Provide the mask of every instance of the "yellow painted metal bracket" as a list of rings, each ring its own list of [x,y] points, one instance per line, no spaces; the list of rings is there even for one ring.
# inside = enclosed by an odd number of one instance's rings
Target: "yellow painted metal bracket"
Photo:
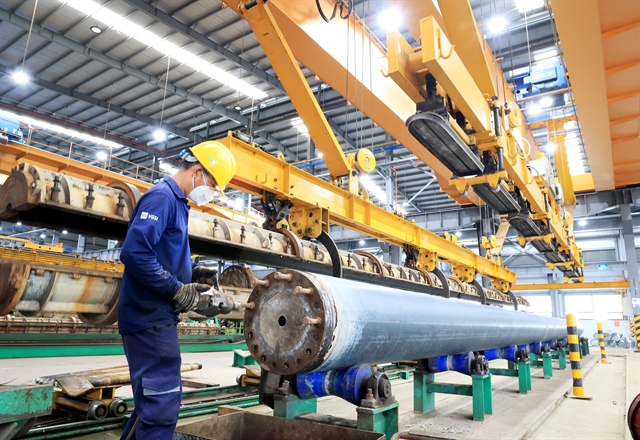
[[[316,146],[323,154],[323,159],[333,177],[340,177],[348,174],[351,169],[338,141],[335,136],[294,56],[269,9],[269,4],[264,0],[246,1],[240,3],[239,11],[249,24],[279,78],[298,113],[308,130],[310,136]]]
[[[400,247],[408,245],[418,248],[421,263],[425,269],[432,267],[434,254],[443,261],[475,269],[477,273],[489,278],[515,282],[515,274],[507,269],[437,235],[358,196],[282,161],[234,137],[229,133],[226,138],[219,140],[229,148],[238,162],[242,164],[230,186],[248,193],[260,196],[265,192],[272,192],[280,200],[288,199],[298,208],[321,208],[328,211],[330,223],[342,226]]]

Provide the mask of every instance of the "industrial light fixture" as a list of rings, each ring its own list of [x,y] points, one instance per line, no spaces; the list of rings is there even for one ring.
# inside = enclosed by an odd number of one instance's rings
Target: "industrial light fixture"
[[[507,26],[507,21],[501,16],[497,16],[493,18],[488,22],[488,28],[491,34],[496,34],[501,32],[505,30]]]
[[[174,174],[176,171],[177,173],[177,168],[173,166],[169,163],[165,162],[161,162],[159,165],[160,170],[164,171],[167,174]]]
[[[160,141],[164,141],[166,138],[167,137],[165,132],[163,130],[159,129],[158,129],[154,131],[153,136],[155,140]]]
[[[98,34],[102,33],[102,29],[98,26],[96,25],[94,25],[90,27],[90,29],[93,33]]]
[[[544,0],[515,0],[516,6],[519,12],[523,14],[527,12],[531,11],[535,9],[542,8],[544,5]]]
[[[548,108],[552,106],[554,102],[552,97],[546,96],[539,101],[539,105],[543,108]]]
[[[108,157],[107,153],[103,151],[99,151],[96,155],[97,159],[101,161],[105,161]]]
[[[66,230],[62,230],[62,234],[65,235],[69,232]]]
[[[543,51],[533,55],[535,61],[541,61],[546,60],[550,58],[556,57],[558,54],[558,52],[556,48],[552,48],[554,49]]]
[[[19,84],[24,84],[28,82],[29,82],[29,76],[21,69],[16,71],[15,71],[12,76],[14,81]]]
[[[41,235],[40,233],[40,238],[43,239],[47,238],[46,237],[46,236],[43,232]]]
[[[4,116],[10,118],[18,119],[21,123],[34,128],[52,132],[56,134],[60,134],[96,144],[96,145],[100,145],[110,148],[119,148],[123,147],[121,144],[101,138],[93,136],[61,126],[45,122],[26,116],[10,112],[0,111],[0,116]]]
[[[585,226],[587,223],[588,222],[584,219],[580,219],[579,221],[579,225],[581,226]]]
[[[236,90],[252,98],[263,99],[269,97],[266,93],[247,82],[239,78],[234,74],[225,71],[214,65],[192,52],[186,50],[137,24],[131,20],[103,6],[99,2],[92,0],[60,0],[63,4],[67,5],[122,34],[126,35],[172,59],[184,64],[188,67],[204,74],[215,80]]]
[[[388,8],[380,14],[379,22],[382,28],[387,32],[392,32],[398,30],[398,29],[402,23],[402,17],[398,9],[394,8]]]
[[[549,152],[547,153],[552,153],[555,151],[556,147],[556,146],[554,143],[550,142],[543,147],[545,151]]]
[[[22,226],[22,223],[21,222],[17,222],[16,225],[17,226]]]
[[[458,231],[454,234],[458,237],[459,237],[463,234],[459,231]]]
[[[363,240],[359,240],[359,245],[361,246],[365,245],[365,241]]]
[[[241,106],[237,105],[233,108],[237,111],[241,111],[242,110]]]
[[[299,117],[292,119],[290,122],[293,127],[297,129],[300,135],[308,136],[309,131],[308,129],[300,117]]]
[[[540,106],[536,104],[530,104],[526,109],[528,113],[532,115],[536,115],[540,114],[542,110]]]
[[[323,158],[323,153],[321,152],[320,151],[317,155],[318,158]]]

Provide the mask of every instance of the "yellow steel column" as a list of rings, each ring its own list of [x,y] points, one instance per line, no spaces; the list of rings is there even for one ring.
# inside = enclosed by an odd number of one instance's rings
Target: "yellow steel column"
[[[583,379],[580,362],[580,355],[579,338],[577,330],[577,322],[575,316],[572,314],[567,314],[566,318],[568,337],[568,343],[570,355],[570,362],[572,370],[573,384],[573,395],[577,397],[584,397]]]
[[[323,154],[323,158],[333,178],[348,175],[350,168],[348,162],[325,116],[307,82],[294,56],[269,9],[269,5],[263,0],[257,0],[252,7],[240,4],[240,12],[249,24],[282,83],[293,104],[309,132],[311,138],[317,147]]]
[[[600,346],[601,359],[602,363],[608,363],[607,360],[606,352],[605,347],[604,336],[602,323],[598,322],[597,325],[597,329],[599,348]]]

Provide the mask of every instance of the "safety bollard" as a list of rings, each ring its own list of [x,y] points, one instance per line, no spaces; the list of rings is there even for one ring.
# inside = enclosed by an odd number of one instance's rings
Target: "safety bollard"
[[[601,357],[601,362],[605,364],[608,363],[606,353],[604,340],[604,336],[602,323],[597,323],[597,327],[598,339],[600,349]]]
[[[575,316],[572,314],[567,314],[566,318],[568,337],[568,344],[570,355],[570,362],[572,371],[573,385],[573,395],[572,397],[580,399],[589,399],[591,398],[584,395],[583,379],[580,362],[580,349],[579,338],[577,328],[577,322]]]
[[[640,351],[640,315],[636,316],[635,315],[634,325],[636,340],[636,351]]]

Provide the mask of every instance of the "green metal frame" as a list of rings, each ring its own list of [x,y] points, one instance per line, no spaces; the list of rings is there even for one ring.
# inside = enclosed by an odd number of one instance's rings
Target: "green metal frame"
[[[233,350],[233,362],[232,367],[244,367],[248,365],[252,365],[257,366],[258,364],[257,362],[250,353],[250,352],[242,350]]]
[[[11,439],[24,428],[28,424],[37,417],[48,415],[52,413],[53,385],[0,385],[0,436],[4,439]]]
[[[286,396],[275,394],[274,397],[274,416],[289,419],[294,419],[299,415],[309,413],[317,413],[317,398],[307,399],[302,399],[294,395],[286,395]]]
[[[532,388],[531,374],[530,361],[522,361],[517,363],[517,369],[509,368],[505,369],[493,368],[488,369],[492,375],[496,375],[514,377],[518,377],[519,389],[519,393],[523,394],[527,394]]]
[[[0,359],[48,357],[117,355],[124,354],[121,337],[119,334],[0,334]],[[181,349],[182,353],[205,352],[217,352],[237,350],[247,350],[248,348],[245,342],[228,343],[231,337],[223,335],[179,335]],[[3,341],[12,342],[23,342],[29,345],[2,345]],[[52,345],[56,343],[76,343],[79,345]]]
[[[435,410],[435,393],[471,396],[473,400],[473,419],[479,421],[483,421],[486,414],[492,414],[492,403],[491,374],[479,375],[471,375],[472,385],[466,385],[443,383],[435,383],[435,374],[416,370],[414,373],[414,411],[423,413],[427,413]]]
[[[399,402],[394,403],[377,408],[357,407],[357,427],[359,430],[370,431],[383,434],[389,439],[398,432],[399,414]]]

